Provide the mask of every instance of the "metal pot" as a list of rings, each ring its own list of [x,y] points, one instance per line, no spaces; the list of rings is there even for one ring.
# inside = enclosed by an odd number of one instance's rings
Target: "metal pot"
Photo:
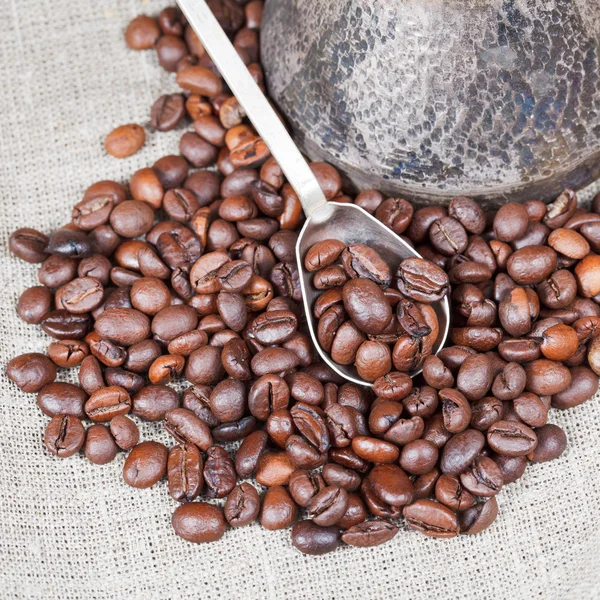
[[[579,188],[600,176],[600,0],[326,0],[266,0],[261,38],[262,54],[270,94],[291,123],[297,143],[311,159],[332,162],[360,189],[377,188],[388,194],[420,201],[445,203],[458,194],[479,198],[492,207],[508,200],[552,199],[565,187]]]

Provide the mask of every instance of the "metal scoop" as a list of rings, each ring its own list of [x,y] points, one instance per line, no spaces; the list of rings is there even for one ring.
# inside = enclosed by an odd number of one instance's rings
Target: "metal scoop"
[[[243,63],[230,41],[204,0],[176,0],[188,21],[260,136],[266,144],[299,198],[306,216],[306,222],[300,233],[296,247],[296,253],[306,316],[312,340],[322,358],[334,371],[351,382],[367,386],[373,385],[360,377],[353,365],[339,365],[321,347],[316,336],[317,324],[313,314],[313,304],[320,292],[312,286],[312,275],[304,269],[304,258],[309,248],[318,241],[333,238],[348,244],[359,243],[367,245],[378,252],[394,272],[403,259],[421,256],[397,235],[360,207],[352,204],[327,202],[317,180],[279,118]],[[449,328],[449,303],[446,297],[434,306],[438,318],[440,333],[433,349],[434,354],[443,347]],[[417,375],[421,370],[409,374]]]

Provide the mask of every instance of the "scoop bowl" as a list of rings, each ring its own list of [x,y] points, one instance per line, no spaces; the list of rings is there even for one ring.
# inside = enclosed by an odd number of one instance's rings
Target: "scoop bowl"
[[[317,337],[317,329],[318,323],[313,314],[313,306],[321,291],[316,289],[312,283],[313,274],[304,269],[304,259],[309,249],[317,242],[327,239],[336,239],[348,245],[358,243],[363,244],[377,251],[395,273],[400,263],[406,258],[422,257],[400,237],[359,206],[346,203],[329,202],[316,209],[309,215],[305,224],[300,233],[296,246],[296,255],[299,271],[305,313],[311,338],[321,357],[337,374],[354,383],[365,386],[374,385],[360,377],[354,365],[341,365],[332,360],[331,356],[322,349]],[[450,323],[449,312],[449,302],[447,296],[433,305],[439,322],[439,334],[433,348],[434,355],[442,348],[447,338]],[[421,373],[421,368],[408,374],[413,377]]]

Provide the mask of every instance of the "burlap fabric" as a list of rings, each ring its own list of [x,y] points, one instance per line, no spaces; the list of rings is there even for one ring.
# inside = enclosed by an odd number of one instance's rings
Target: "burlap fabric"
[[[104,178],[125,181],[133,171],[177,150],[179,132],[149,134],[145,148],[134,157],[120,161],[105,155],[102,139],[115,125],[131,122],[148,123],[150,103],[162,92],[176,89],[174,79],[159,68],[153,53],[127,51],[121,35],[128,20],[139,12],[157,13],[165,0],[4,0],[0,22],[0,245],[1,251],[0,328],[0,598],[116,599],[121,598],[293,599],[440,598],[598,598],[600,594],[600,402],[597,398],[571,411],[551,414],[551,420],[565,428],[570,443],[563,457],[552,463],[530,467],[520,482],[509,486],[499,494],[500,517],[485,534],[440,542],[403,529],[391,543],[379,548],[361,550],[346,548],[321,558],[303,556],[291,547],[289,531],[269,532],[255,526],[229,531],[218,544],[193,546],[175,537],[169,522],[174,506],[163,483],[143,492],[124,485],[121,476],[123,455],[105,467],[92,466],[81,455],[62,461],[48,455],[41,445],[46,420],[35,405],[35,396],[21,393],[4,376],[4,364],[16,353],[45,350],[49,339],[36,327],[21,323],[14,311],[18,295],[36,281],[36,268],[9,256],[6,245],[10,231],[26,225],[48,232],[70,220],[72,206],[91,182]],[[144,426],[143,436],[166,440],[158,427]]]

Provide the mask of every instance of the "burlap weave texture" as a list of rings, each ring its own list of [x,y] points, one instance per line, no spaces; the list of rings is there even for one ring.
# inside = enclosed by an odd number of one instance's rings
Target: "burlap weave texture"
[[[0,504],[0,598],[118,599],[129,598],[283,599],[492,598],[592,599],[600,597],[600,399],[562,414],[552,410],[550,420],[565,428],[570,443],[563,457],[552,463],[530,467],[521,481],[506,488],[499,496],[500,515],[496,523],[482,535],[438,542],[403,529],[391,543],[379,548],[362,550],[345,548],[323,558],[305,557],[291,547],[289,531],[269,532],[255,526],[229,531],[219,543],[203,546],[190,545],[175,536],[169,522],[175,503],[170,500],[164,482],[149,490],[135,490],[122,483],[123,455],[105,467],[92,466],[80,455],[63,461],[50,456],[42,447],[42,433],[47,420],[35,406],[35,396],[19,392],[5,377],[4,364],[17,353],[45,350],[49,340],[38,328],[21,323],[14,311],[19,293],[37,282],[37,268],[10,257],[5,244],[12,229],[28,226],[48,232],[70,220],[71,208],[89,184],[102,178],[124,181],[137,169],[151,164],[162,155],[176,152],[181,129],[166,134],[147,131],[147,144],[136,156],[120,161],[106,155],[102,145],[104,136],[116,125],[132,122],[148,125],[150,103],[163,92],[177,90],[174,79],[159,68],[154,53],[127,51],[121,35],[127,21],[139,12],[158,13],[166,0],[3,0],[0,23]],[[145,426],[142,436],[167,441],[159,426]]]

